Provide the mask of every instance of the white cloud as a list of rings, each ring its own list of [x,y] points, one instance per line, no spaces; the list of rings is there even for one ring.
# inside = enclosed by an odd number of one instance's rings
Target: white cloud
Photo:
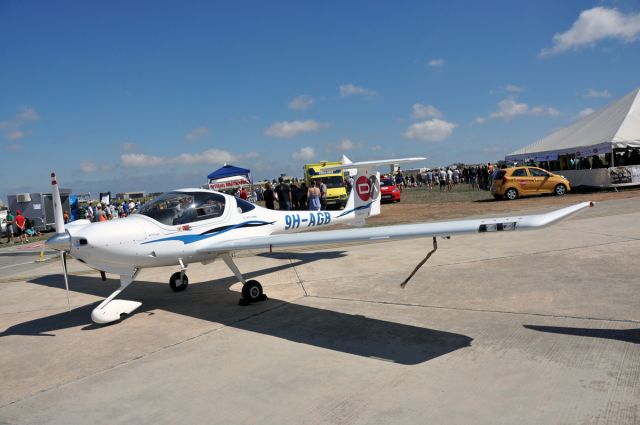
[[[594,89],[591,89],[587,90],[583,97],[588,98],[609,98],[611,97],[611,93],[607,90],[598,91]]]
[[[527,104],[519,101],[512,97],[504,99],[498,103],[498,110],[493,112],[487,117],[479,117],[474,120],[475,123],[482,125],[489,119],[496,119],[508,121],[520,116],[546,116],[555,117],[560,115],[559,111],[553,107],[543,106],[535,106],[531,107]]]
[[[15,130],[13,131],[9,131],[11,132],[5,134],[5,138],[13,141],[18,140],[24,137],[25,135],[25,133],[23,131],[19,130]]]
[[[203,152],[194,154],[190,153],[183,153],[179,155],[171,157],[165,156],[157,156],[133,153],[121,154],[121,165],[128,167],[151,167],[169,165],[183,165],[206,164],[221,165],[225,163],[237,162],[238,157],[224,150],[210,149]]]
[[[27,106],[18,108],[18,113],[13,118],[6,120],[0,122],[0,129],[14,129],[5,134],[5,138],[9,140],[18,140],[24,137],[26,134],[21,128],[27,124],[38,120],[39,116],[34,108]]]
[[[14,143],[7,145],[5,149],[10,152],[15,152],[21,149],[21,144],[17,143]]]
[[[315,102],[314,98],[308,95],[301,95],[291,100],[288,105],[290,109],[299,110],[305,110],[312,106]]]
[[[588,47],[592,47],[598,42],[605,39],[619,39],[625,42],[630,42],[635,41],[640,33],[640,14],[624,14],[615,9],[610,9],[603,7],[595,7],[588,10],[582,11],[579,16],[570,29],[563,33],[556,33],[553,37],[553,47],[542,49],[538,55],[542,57],[562,53],[571,50]]]
[[[524,91],[524,89],[523,87],[512,84],[508,84],[505,88],[506,91],[510,93],[519,93],[523,91]]]
[[[428,61],[427,65],[430,67],[440,67],[445,65],[445,60],[441,58],[436,58]]]
[[[122,143],[121,147],[124,152],[131,152],[137,149],[137,145],[133,143]]]
[[[201,126],[194,129],[189,132],[184,136],[185,140],[189,143],[191,143],[200,138],[207,136],[209,132],[208,128],[204,126]]]
[[[90,161],[82,161],[80,164],[80,170],[85,173],[93,173],[93,172],[97,171],[97,167],[95,163]]]
[[[36,121],[40,118],[36,110],[32,107],[25,106],[27,107],[21,107],[18,116],[18,118],[22,123],[27,122]]]
[[[312,160],[315,156],[315,152],[313,148],[311,147],[304,147],[299,150],[293,153],[292,156],[293,159],[298,161],[302,160],[307,161]]]
[[[344,151],[348,151],[352,150],[357,147],[356,146],[350,139],[346,138],[345,138],[337,145],[338,149]]]
[[[261,154],[257,152],[253,151],[249,152],[244,155],[244,158],[249,159],[256,159],[261,157]]]
[[[591,114],[596,111],[592,108],[586,108],[582,110],[581,110],[578,115],[578,118],[582,118],[587,116]]]
[[[339,87],[341,97],[346,97],[354,95],[360,95],[369,97],[373,97],[378,94],[374,91],[365,87],[357,86],[350,84],[344,84]]]
[[[297,121],[287,121],[277,122],[271,125],[269,128],[265,129],[265,135],[275,138],[291,138],[299,134],[313,132],[317,131],[327,126],[328,125],[312,120],[301,121],[295,120]]]
[[[442,113],[438,109],[431,105],[424,105],[417,103],[412,106],[412,115],[414,119],[438,118],[442,117]]]
[[[371,149],[373,152],[377,152],[382,150],[382,146],[378,145],[375,145],[371,147]]]
[[[456,124],[437,118],[421,122],[415,123],[408,127],[404,134],[405,138],[431,142],[441,141],[451,136],[455,127],[457,127]]]

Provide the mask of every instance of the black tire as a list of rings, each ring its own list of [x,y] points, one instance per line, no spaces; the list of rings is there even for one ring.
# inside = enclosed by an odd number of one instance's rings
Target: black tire
[[[249,280],[243,285],[242,290],[242,296],[245,301],[252,303],[264,300],[263,288],[259,282],[255,280]]]
[[[554,194],[558,196],[562,196],[566,194],[567,190],[566,186],[562,184],[558,184],[554,189]]]
[[[171,288],[173,291],[178,292],[186,290],[188,286],[188,278],[186,274],[184,274],[182,282],[181,279],[181,272],[176,272],[170,277],[169,284]]]
[[[514,188],[510,188],[506,190],[505,195],[505,199],[510,200],[515,200],[518,196],[518,191]]]

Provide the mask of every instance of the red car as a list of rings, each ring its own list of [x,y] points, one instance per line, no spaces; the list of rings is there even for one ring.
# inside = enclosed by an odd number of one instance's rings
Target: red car
[[[401,196],[401,192],[392,180],[387,178],[387,179],[384,178],[380,180],[381,194],[381,202],[400,202]]]

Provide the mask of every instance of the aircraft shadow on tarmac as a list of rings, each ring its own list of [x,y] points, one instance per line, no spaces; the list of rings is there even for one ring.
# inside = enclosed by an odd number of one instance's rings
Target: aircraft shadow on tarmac
[[[271,298],[266,302],[244,307],[236,305],[241,294],[228,288],[237,282],[235,276],[206,282],[191,284],[186,291],[177,293],[170,290],[167,285],[157,282],[136,281],[123,295],[124,299],[138,300],[144,303],[133,315],[145,314],[159,309],[291,341],[360,356],[393,362],[405,365],[415,365],[471,345],[472,338],[459,334],[392,322],[313,307]],[[15,325],[0,333],[0,337],[12,335],[52,336],[54,331],[86,325],[81,329],[89,331],[101,328],[90,321],[90,314],[96,303],[75,308],[70,312],[64,312]],[[118,287],[118,282],[112,278],[103,283],[98,277],[71,275],[70,280],[71,291],[105,297]],[[344,251],[326,252],[319,253],[288,253],[287,258],[299,261],[292,263],[296,266],[313,261],[344,256]],[[28,283],[63,289],[64,283],[61,275],[49,275],[32,280]],[[284,264],[244,275],[248,279],[289,268],[291,264]],[[124,323],[116,326],[126,326],[126,318]]]
[[[603,329],[581,328],[546,326],[530,325],[523,325],[525,328],[537,331],[551,333],[576,336],[597,338],[617,340],[631,343],[640,344],[640,328],[636,329]]]

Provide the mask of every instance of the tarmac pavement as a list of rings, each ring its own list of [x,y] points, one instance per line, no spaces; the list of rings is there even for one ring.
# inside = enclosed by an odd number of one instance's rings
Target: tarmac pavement
[[[168,289],[168,278],[177,268],[145,269],[120,298],[142,301],[142,306],[123,322],[101,327],[90,323],[90,311],[119,285],[113,275],[106,282],[76,261],[69,261],[72,311],[68,313],[63,280],[56,259],[17,269],[0,269],[0,424],[280,424],[284,423],[327,424],[640,424],[640,283],[640,198],[603,202],[577,216],[541,231],[462,236],[440,241],[438,250],[403,290],[398,286],[432,247],[430,239],[299,249],[273,253],[239,253],[235,260],[244,274],[261,281],[270,300],[250,306],[237,306],[241,288],[221,261],[207,266],[189,265],[190,287],[177,294]],[[2,250],[0,266],[10,261]]]

